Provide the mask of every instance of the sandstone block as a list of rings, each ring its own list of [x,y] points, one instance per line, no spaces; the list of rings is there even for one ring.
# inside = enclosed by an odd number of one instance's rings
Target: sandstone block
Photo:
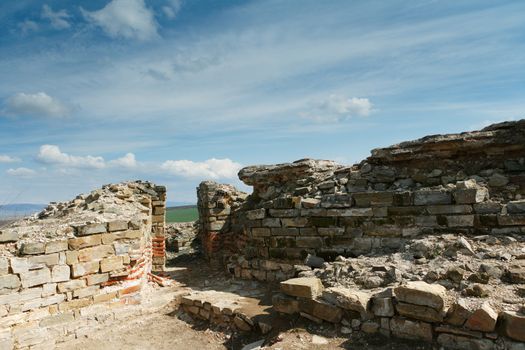
[[[114,250],[113,246],[109,245],[102,245],[98,246],[86,248],[80,250],[78,256],[78,262],[86,262],[96,260],[100,260],[104,258],[109,256],[114,255]]]
[[[500,316],[502,320],[501,329],[504,335],[508,336],[509,338],[523,342],[525,342],[525,315],[514,312],[508,311],[504,311]]]
[[[284,294],[279,293],[272,296],[272,301],[273,307],[276,311],[287,314],[293,314],[299,312],[299,302],[293,297],[288,296]]]
[[[83,248],[99,245],[101,244],[101,239],[102,235],[91,235],[93,236],[88,236],[84,237],[69,239],[68,242],[69,248],[73,250],[77,250]]]
[[[511,214],[518,214],[525,213],[525,200],[519,200],[515,201],[511,201],[507,203],[507,212]]]
[[[68,241],[64,239],[65,240],[59,240],[48,242],[46,243],[45,248],[45,254],[58,253],[56,252],[66,251],[68,248]]]
[[[253,237],[267,237],[271,236],[271,230],[268,228],[252,228],[251,231]]]
[[[301,299],[299,301],[299,309],[303,312],[312,315],[317,318],[333,323],[339,323],[342,318],[342,310],[338,307],[330,303],[321,300]]]
[[[0,231],[0,243],[3,243],[14,242],[18,241],[18,234],[17,232],[9,231]]]
[[[468,205],[436,205],[432,206],[428,206],[427,209],[428,213],[432,215],[456,214],[470,214],[474,211],[473,210],[472,206]]]
[[[100,265],[101,271],[102,273],[121,269],[124,267],[123,262],[122,256],[115,256],[113,257],[106,258],[102,260],[101,259]]]
[[[432,330],[431,324],[417,321],[413,321],[409,320],[399,317],[393,317],[390,322],[390,329],[393,335],[397,337],[406,339],[423,340],[427,342],[432,342],[433,335]]]
[[[253,220],[264,219],[266,215],[266,210],[263,208],[259,208],[261,209],[257,209],[246,212],[246,215],[249,220]]]
[[[456,326],[462,326],[471,315],[472,311],[468,307],[464,299],[459,299],[448,309],[445,321],[447,323]]]
[[[473,207],[475,212],[479,214],[497,214],[501,213],[502,208],[502,204],[495,202],[491,202],[487,201],[489,202],[483,202],[474,204]]]
[[[424,191],[426,190],[422,190],[414,192],[414,205],[418,206],[423,205],[449,204],[453,203],[452,202],[452,198],[451,193],[445,191],[433,190]]]
[[[484,350],[494,350],[494,344],[492,340],[486,339],[480,339],[472,338],[464,336],[443,333],[438,335],[437,340],[438,343],[447,349]]]
[[[43,264],[49,267],[54,266],[52,265],[57,265],[59,261],[59,254],[57,253],[53,253],[51,254],[36,255],[28,258],[30,265],[36,265]]]
[[[9,262],[7,258],[5,257],[0,257],[0,276],[3,275],[8,274],[9,270]]]
[[[304,227],[308,225],[308,218],[304,217],[298,217],[294,218],[282,218],[281,221],[283,227]]]
[[[323,246],[323,241],[321,237],[297,237],[296,240],[296,247],[313,248],[319,248]]]
[[[118,221],[113,221],[108,223],[108,231],[111,232],[127,230],[128,228],[128,221],[122,220],[116,220]]]
[[[74,227],[76,236],[85,236],[97,234],[106,233],[107,231],[107,223],[92,223],[94,224],[89,224],[85,225],[77,226]]]
[[[374,314],[374,315],[384,317],[390,317],[394,316],[395,312],[392,300],[392,298],[388,297],[374,297],[372,301],[372,310]]]
[[[498,316],[496,312],[486,301],[479,309],[475,310],[467,320],[464,326],[470,329],[485,332],[493,332],[495,328]]]
[[[47,317],[42,319],[39,323],[40,327],[49,327],[72,322],[75,320],[73,312],[68,312],[70,313],[64,313],[53,315]]]
[[[309,299],[314,299],[321,294],[323,290],[323,286],[319,278],[312,277],[304,277],[300,278],[295,278],[280,282],[281,291],[286,294],[292,296],[301,297]]]
[[[440,322],[443,320],[443,316],[441,312],[429,307],[419,305],[403,303],[404,302],[400,302],[396,304],[396,309],[398,313],[402,316],[433,323],[436,322]]]
[[[446,290],[443,286],[436,284],[431,284],[421,281],[416,281],[414,282],[409,282],[404,285],[395,288],[394,291],[396,297],[399,301],[412,304],[430,307],[439,311],[443,309],[444,305],[444,299],[446,295]]]
[[[446,216],[447,224],[448,227],[472,227],[474,224],[474,215],[456,215],[454,216]]]
[[[27,242],[22,245],[20,253],[24,255],[29,255],[44,254],[45,252],[45,243],[41,242]]]
[[[393,192],[362,192],[360,193],[353,193],[352,196],[354,200],[357,207],[383,206],[391,206],[393,203]]]
[[[3,294],[3,290],[6,289],[12,290],[13,289],[17,289],[19,288],[21,284],[20,279],[15,275],[12,274],[8,275],[0,276],[0,294]]]
[[[52,282],[61,282],[68,281],[70,278],[70,267],[67,265],[57,265],[53,267],[51,272],[52,276]]]
[[[75,278],[98,272],[99,268],[99,262],[97,261],[89,261],[91,262],[77,263],[72,265],[72,269],[73,277]]]
[[[322,294],[323,299],[327,300],[328,302],[332,303],[341,308],[358,312],[363,316],[367,311],[369,306],[371,295],[365,292],[361,291],[354,290],[342,287],[332,287],[324,290]]]
[[[86,276],[86,281],[88,286],[102,283],[108,281],[109,277],[109,275],[108,273],[105,273],[101,274],[94,274]]]
[[[57,286],[60,293],[65,293],[70,292],[76,289],[83,288],[86,286],[86,281],[81,279],[77,279],[75,280],[71,280],[66,282],[60,283],[59,282]]]
[[[525,215],[498,215],[497,217],[498,223],[499,225],[506,226],[520,226],[525,225]]]
[[[83,298],[91,296],[97,293],[100,289],[101,288],[97,285],[93,285],[85,288],[77,289],[73,291],[73,297],[78,298]]]
[[[27,288],[47,283],[51,282],[51,274],[49,268],[41,268],[43,269],[36,270],[20,273],[20,277],[23,288]]]

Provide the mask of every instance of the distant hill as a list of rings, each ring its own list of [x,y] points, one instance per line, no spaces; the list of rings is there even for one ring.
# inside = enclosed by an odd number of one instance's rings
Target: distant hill
[[[8,219],[19,218],[27,216],[39,212],[47,206],[43,204],[14,203],[16,204],[12,204],[0,205],[0,219]]]
[[[167,207],[173,207],[190,206],[195,206],[196,204],[197,203],[187,202],[169,201],[167,201],[166,204]]]

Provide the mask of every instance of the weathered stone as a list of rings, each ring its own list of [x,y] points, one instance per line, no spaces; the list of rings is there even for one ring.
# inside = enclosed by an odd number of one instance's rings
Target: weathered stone
[[[272,299],[273,308],[277,311],[283,313],[290,314],[299,313],[299,302],[293,297],[288,296],[284,294],[278,293],[273,296]]]
[[[330,303],[321,300],[301,299],[299,301],[299,307],[300,311],[301,311],[314,316],[314,317],[333,323],[340,323],[342,316],[342,310],[336,306]]]
[[[72,274],[74,278],[75,278],[98,272],[99,268],[99,261],[89,261],[91,262],[77,263],[72,265]]]
[[[284,281],[280,283],[280,287],[282,292],[288,295],[292,296],[301,297],[309,299],[314,299],[321,294],[323,290],[323,286],[321,282],[318,278],[313,277],[305,278],[295,278]]]
[[[116,220],[118,221],[113,221],[108,223],[108,231],[111,232],[127,230],[128,228],[128,221],[122,220]]]
[[[494,174],[490,177],[488,182],[489,186],[494,187],[501,187],[505,186],[509,183],[509,179],[505,176],[497,173],[495,174]]]
[[[500,317],[502,321],[501,329],[504,335],[508,336],[509,338],[523,342],[525,342],[525,315],[514,312],[509,311],[505,311],[501,313]]]
[[[266,214],[266,210],[264,208],[260,208],[260,209],[253,210],[246,212],[246,215],[249,220],[253,220],[264,219]]]
[[[508,202],[506,206],[507,208],[507,212],[511,214],[518,214],[525,213],[525,200],[519,200],[515,201],[512,201]]]
[[[462,326],[465,322],[471,315],[473,313],[469,309],[464,299],[459,299],[448,309],[445,321],[450,324],[456,326]]]
[[[104,273],[102,274],[93,274],[86,276],[86,279],[87,285],[91,285],[98,284],[108,281],[109,277],[109,275],[108,273]]]
[[[49,268],[41,268],[43,269],[34,270],[26,272],[20,273],[20,277],[23,288],[27,288],[47,283],[51,282],[51,274]]]
[[[425,190],[427,191],[422,190],[414,192],[414,205],[418,206],[419,205],[426,205],[447,204],[452,204],[452,198],[451,193],[445,191]]]
[[[367,293],[362,291],[352,290],[347,288],[341,287],[332,287],[324,290],[322,296],[326,300],[331,303],[344,309],[358,312],[363,315],[367,312],[370,303],[371,295]]]
[[[59,240],[47,242],[45,246],[45,254],[58,253],[56,252],[66,251],[68,248],[68,241],[64,239],[65,240]]]
[[[404,302],[400,302],[395,305],[397,311],[401,316],[405,316],[410,318],[424,321],[433,323],[434,322],[440,322],[443,320],[443,316],[441,312],[429,307],[419,305],[403,303]]]
[[[417,321],[412,321],[399,317],[393,317],[390,322],[390,329],[393,335],[400,338],[408,339],[423,340],[431,343],[433,337],[432,328],[431,324]]]
[[[446,216],[447,224],[448,227],[472,227],[474,224],[474,215],[456,215],[454,216]]]
[[[455,214],[469,214],[473,212],[472,206],[468,205],[435,205],[431,206],[428,206],[427,209],[428,213],[432,215]]]
[[[100,269],[102,273],[121,269],[124,267],[123,264],[122,256],[116,256],[112,257],[106,258],[100,261]]]
[[[29,255],[44,254],[45,252],[45,243],[41,242],[27,242],[22,245],[20,253],[24,255]]]
[[[59,260],[59,255],[58,253],[54,253],[52,254],[36,255],[28,258],[30,266],[31,265],[32,265],[36,266],[42,264],[43,264],[49,267],[58,264]]]
[[[20,280],[17,275],[6,275],[4,276],[0,276],[0,294],[4,294],[1,291],[5,289],[10,289],[10,290],[14,289],[18,289],[21,285]]]
[[[393,192],[363,192],[361,193],[353,193],[352,196],[355,202],[356,206],[360,207],[381,206],[391,206],[393,203]]]
[[[94,224],[90,224],[79,226],[74,227],[75,229],[75,235],[78,236],[85,236],[103,233],[107,233],[107,223],[92,223]]]
[[[384,317],[390,317],[394,316],[395,312],[392,300],[392,298],[388,297],[374,297],[372,300],[372,310],[374,314],[374,315]]]
[[[91,235],[93,236],[88,236],[84,237],[76,238],[69,239],[68,242],[69,248],[73,250],[77,250],[83,248],[99,245],[101,244],[101,239],[102,235]]]
[[[478,339],[457,335],[443,333],[438,335],[437,340],[438,343],[443,346],[447,349],[470,350],[494,350],[494,344],[492,340],[486,339]]]
[[[70,278],[70,267],[67,265],[57,265],[52,268],[51,274],[52,276],[52,282],[61,282],[68,281]]]
[[[457,204],[472,204],[482,202],[489,198],[489,193],[487,188],[479,185],[473,180],[468,180],[466,181],[456,183],[457,188],[453,193],[454,199]]]
[[[499,215],[497,216],[498,224],[504,226],[520,226],[525,225],[525,215],[516,214],[514,215]]]
[[[271,236],[271,229],[267,228],[252,228],[251,231],[253,237],[267,237]]]
[[[0,276],[8,274],[9,270],[9,262],[7,258],[8,257],[0,257]]]
[[[60,283],[58,283],[57,287],[59,292],[61,293],[65,293],[70,292],[76,289],[83,288],[86,286],[86,281],[81,279],[77,279],[75,280],[71,280],[66,282]]]
[[[446,295],[446,290],[443,286],[436,284],[430,284],[420,281],[416,281],[414,282],[408,282],[404,285],[395,288],[394,291],[395,295],[398,300],[406,303],[430,307],[439,311],[443,309],[444,305],[444,299]]]
[[[495,328],[498,316],[498,315],[490,305],[486,302],[478,309],[474,311],[466,321],[465,326],[469,329],[485,332],[493,332]]]
[[[18,233],[10,230],[11,231],[0,231],[0,243],[3,243],[14,242],[18,241]]]
[[[483,202],[481,203],[477,203],[473,205],[474,211],[479,214],[500,214],[503,206],[499,203],[495,202]]]
[[[85,248],[80,250],[78,256],[78,262],[86,262],[96,260],[100,260],[104,258],[109,256],[114,255],[114,250],[113,246],[109,245],[101,245],[93,247]]]
[[[506,279],[507,277],[508,282],[515,284],[525,284],[525,266],[510,266],[506,272]]]

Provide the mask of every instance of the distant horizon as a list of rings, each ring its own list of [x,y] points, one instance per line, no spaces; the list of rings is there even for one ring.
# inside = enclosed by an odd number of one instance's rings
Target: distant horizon
[[[370,150],[434,134],[447,134],[479,129],[493,123],[525,117],[525,74],[522,67],[525,56],[525,2],[480,0],[407,2],[399,0],[373,2],[362,0],[321,2],[313,0],[218,1],[204,0],[83,0],[72,2],[65,0],[24,0],[0,2],[0,74],[4,80],[0,88],[0,203],[44,203],[68,200],[109,183],[141,179],[168,186],[168,201],[195,203],[197,186],[203,179],[231,184],[246,192],[252,191],[236,177],[243,166],[291,162],[302,158],[329,159],[348,166],[368,157]]]

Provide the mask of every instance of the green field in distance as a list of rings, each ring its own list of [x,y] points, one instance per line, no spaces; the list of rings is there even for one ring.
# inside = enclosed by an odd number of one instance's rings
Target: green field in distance
[[[187,222],[194,221],[198,219],[198,210],[196,206],[180,206],[178,207],[168,207],[166,210],[166,222]]]

